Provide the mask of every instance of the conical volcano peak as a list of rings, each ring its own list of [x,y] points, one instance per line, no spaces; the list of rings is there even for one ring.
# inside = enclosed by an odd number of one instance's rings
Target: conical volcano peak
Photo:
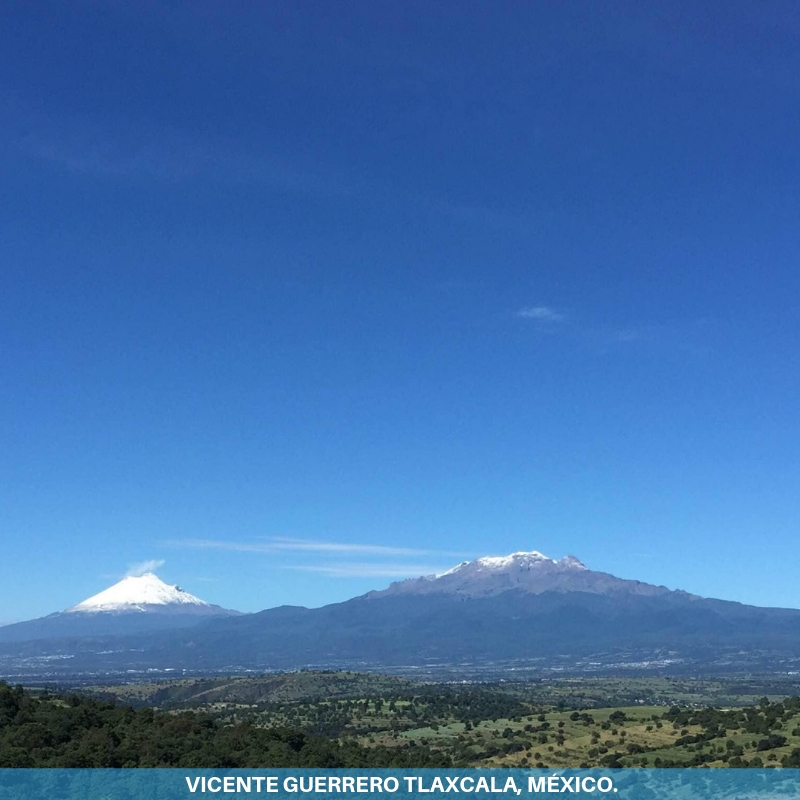
[[[191,606],[208,607],[208,603],[176,586],[170,586],[150,571],[138,576],[129,576],[103,591],[68,609],[68,613],[108,611],[145,611],[149,607]]]
[[[118,636],[192,627],[212,617],[238,616],[239,612],[208,603],[177,586],[167,584],[151,571],[136,575],[129,575],[103,591],[62,612],[56,612],[45,617],[0,627],[0,642],[77,638],[105,636]]]

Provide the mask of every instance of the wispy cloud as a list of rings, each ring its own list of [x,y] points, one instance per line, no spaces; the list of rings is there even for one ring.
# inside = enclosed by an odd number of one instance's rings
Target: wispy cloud
[[[200,179],[226,184],[266,185],[278,190],[334,199],[359,195],[368,190],[369,183],[326,164],[282,156],[275,148],[249,148],[232,138],[203,136],[166,126],[122,123],[118,120],[89,117],[65,116],[53,121],[31,112],[19,105],[0,102],[0,110],[10,122],[0,134],[0,145],[8,145],[22,156],[49,163],[69,172],[129,181],[177,182]]]
[[[552,308],[547,306],[532,306],[525,307],[516,312],[516,316],[520,318],[533,320],[550,323],[562,322],[567,320],[567,315]]]
[[[164,544],[177,547],[226,550],[231,551],[259,553],[302,552],[311,552],[325,554],[336,554],[394,556],[452,555],[459,556],[464,554],[445,551],[370,544],[359,544],[338,542],[306,540],[284,537],[277,537],[262,541],[233,541],[209,539],[189,539],[167,540]]]
[[[162,559],[152,559],[130,564],[129,565],[124,577],[137,577],[149,572],[153,572],[160,568],[166,562]]]
[[[412,564],[412,565],[393,563],[337,563],[329,565],[288,565],[283,568],[288,569],[321,574],[331,577],[351,578],[356,577],[378,577],[401,578],[416,577],[441,573],[447,567],[437,566]]]
[[[607,336],[609,343],[621,344],[639,341],[642,337],[643,332],[641,329],[633,328],[625,328],[613,331]]]
[[[222,185],[254,185],[321,199],[408,207],[468,225],[528,231],[532,215],[524,210],[466,207],[436,198],[421,196],[410,187],[405,189],[383,181],[376,175],[282,151],[275,141],[250,147],[234,137],[202,135],[163,125],[132,124],[111,118],[66,115],[54,120],[34,112],[23,102],[12,102],[0,97],[0,113],[6,123],[0,134],[0,148],[8,147],[24,158],[34,159],[72,173],[121,181],[175,183],[198,180],[210,181]]]
[[[606,324],[585,319],[545,305],[523,307],[514,313],[516,317],[530,322],[534,331],[540,334],[558,334],[572,340],[574,344],[603,352],[612,352],[622,349],[635,349],[642,352],[663,352],[690,353],[700,355],[708,353],[719,327],[715,320],[707,318],[686,319],[663,322],[640,322],[621,324]]]
[[[696,355],[704,355],[711,351],[715,340],[719,333],[719,326],[716,321],[708,318],[701,318],[658,323],[637,324],[624,327],[593,330],[588,332],[598,344],[604,347],[636,347],[644,351],[689,353]]]

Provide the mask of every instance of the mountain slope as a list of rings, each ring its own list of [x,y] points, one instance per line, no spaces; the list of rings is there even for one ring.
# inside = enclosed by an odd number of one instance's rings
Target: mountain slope
[[[318,609],[285,607],[212,624],[157,645],[161,655],[181,667],[198,658],[211,667],[222,653],[227,662],[274,668],[335,665],[422,665],[433,661],[448,664],[579,657],[616,648],[683,652],[713,648],[761,648],[800,655],[800,611],[757,608],[674,593],[649,596],[547,591],[537,594],[513,590],[475,599],[446,593],[369,595]]]

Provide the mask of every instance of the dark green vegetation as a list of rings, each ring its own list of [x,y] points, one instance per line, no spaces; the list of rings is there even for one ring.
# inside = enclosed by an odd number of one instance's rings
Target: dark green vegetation
[[[0,683],[0,767],[180,767],[193,768],[282,767],[376,767],[447,766],[451,762],[441,753],[431,753],[416,744],[404,748],[366,747],[354,740],[342,741],[314,736],[300,730],[281,727],[256,727],[247,722],[225,725],[203,713],[164,714],[148,708],[135,709],[110,702],[75,695],[53,696],[45,693],[35,696],[19,687]]]
[[[526,767],[635,766],[800,766],[800,687],[794,679],[780,676],[739,681],[648,678],[626,679],[580,679],[494,684],[424,684],[398,678],[349,672],[303,672],[246,678],[194,679],[85,689],[83,696],[25,692],[7,687],[0,688],[0,765],[5,766],[343,766],[521,766]]]

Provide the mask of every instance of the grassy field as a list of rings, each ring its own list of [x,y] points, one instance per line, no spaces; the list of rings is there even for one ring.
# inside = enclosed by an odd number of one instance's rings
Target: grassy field
[[[800,692],[796,676],[756,677],[747,680],[644,678],[618,679],[589,679],[487,684],[424,684],[398,678],[350,672],[305,672],[247,678],[192,680],[91,688],[92,693],[139,705],[150,705],[167,712],[189,710],[206,713],[225,723],[247,722],[265,728],[297,728],[329,738],[391,748],[420,748],[445,754],[454,765],[473,766],[571,767],[590,766],[777,766],[800,758],[800,699],[786,699]]]
[[[635,706],[612,709],[600,708],[585,712],[558,711],[550,711],[534,716],[491,719],[475,724],[453,722],[408,730],[398,734],[362,735],[361,740],[385,745],[392,741],[413,740],[427,747],[440,748],[457,754],[460,761],[480,766],[517,766],[572,767],[619,763],[623,766],[696,766],[698,754],[708,766],[726,766],[737,753],[745,761],[759,758],[764,765],[778,764],[800,746],[800,709],[792,711],[787,720],[780,720],[780,729],[771,731],[785,736],[785,743],[758,751],[759,743],[767,741],[769,734],[748,732],[742,728],[726,728],[721,736],[716,722],[712,728],[696,720],[673,723],[662,706]]]

